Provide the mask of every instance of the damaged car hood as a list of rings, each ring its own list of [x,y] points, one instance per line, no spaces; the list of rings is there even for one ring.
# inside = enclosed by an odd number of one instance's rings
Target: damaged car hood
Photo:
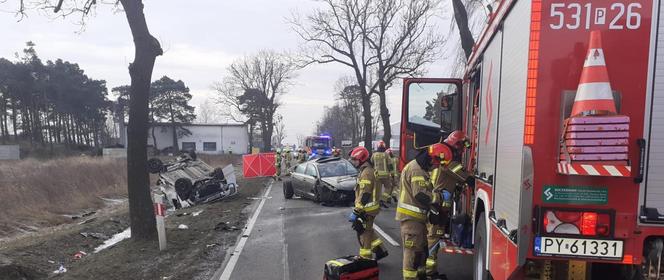
[[[332,186],[338,190],[349,191],[353,191],[357,181],[356,180],[356,176],[338,176],[336,177],[329,177],[321,178],[321,182],[322,181]]]

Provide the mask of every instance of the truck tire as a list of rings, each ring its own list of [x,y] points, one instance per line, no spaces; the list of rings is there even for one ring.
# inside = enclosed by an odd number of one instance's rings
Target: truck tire
[[[193,184],[191,180],[187,178],[180,178],[175,181],[174,186],[177,194],[180,198],[180,199],[184,200],[188,199],[191,194],[193,190]]]
[[[286,199],[290,199],[293,197],[294,193],[291,181],[283,181],[283,190],[284,198]]]
[[[153,174],[157,174],[163,171],[164,169],[164,165],[162,161],[158,158],[150,158],[147,163],[148,171]]]
[[[475,230],[474,243],[475,253],[473,257],[473,280],[487,280],[492,279],[490,275],[489,271],[486,270],[486,258],[487,254],[486,241],[486,223],[483,211],[481,212]]]

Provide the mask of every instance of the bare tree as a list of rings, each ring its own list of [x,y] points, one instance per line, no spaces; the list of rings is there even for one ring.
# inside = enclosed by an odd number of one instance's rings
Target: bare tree
[[[131,79],[129,109],[128,141],[127,150],[128,189],[130,224],[133,240],[156,240],[156,231],[155,220],[149,186],[149,175],[147,171],[148,106],[148,100],[152,73],[157,56],[163,55],[163,51],[158,41],[149,31],[143,10],[144,6],[142,0],[117,0],[107,2],[94,0],[46,0],[30,1],[20,0],[17,12],[22,17],[28,9],[51,10],[64,16],[75,14],[80,14],[82,23],[98,3],[121,4],[127,19],[132,35],[135,47],[135,55],[134,60],[129,66],[129,72]]]
[[[386,100],[386,92],[398,78],[417,76],[423,75],[425,65],[434,62],[438,57],[439,49],[443,42],[442,37],[436,34],[436,27],[431,20],[435,14],[438,1],[432,0],[372,0],[371,5],[372,15],[369,19],[370,23],[360,25],[365,28],[363,34],[376,58],[376,64],[374,68],[373,84],[370,85],[370,91],[378,95],[379,113],[384,129],[383,141],[390,143],[391,134],[390,115]]]
[[[376,56],[371,53],[368,43],[364,38],[363,31],[367,29],[368,20],[371,15],[369,1],[363,0],[321,0],[326,8],[316,10],[311,14],[302,19],[295,15],[291,22],[292,28],[305,43],[302,50],[302,58],[305,65],[316,63],[320,64],[337,63],[351,68],[356,81],[361,99],[365,134],[364,135],[365,147],[370,148],[372,136],[371,94],[367,86],[372,66],[376,64]]]
[[[283,116],[279,115],[277,115],[275,119],[274,129],[273,144],[275,146],[281,146],[286,136],[285,124],[283,120]]]
[[[218,83],[215,87],[219,94],[218,102],[226,106],[227,110],[225,114],[237,120],[241,120],[251,125],[259,125],[264,150],[269,150],[271,146],[272,135],[274,131],[274,117],[280,105],[279,97],[284,94],[296,75],[297,64],[286,54],[263,50],[252,56],[247,56],[232,63],[227,69],[228,74],[221,83]]]
[[[207,100],[201,103],[198,107],[197,117],[196,121],[199,123],[207,124],[211,123],[215,123],[220,121],[220,114],[219,109],[213,106],[214,101],[209,98]]]

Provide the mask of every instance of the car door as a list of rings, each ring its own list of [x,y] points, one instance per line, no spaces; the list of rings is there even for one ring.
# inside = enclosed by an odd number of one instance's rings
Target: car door
[[[301,164],[296,166],[293,170],[291,174],[291,183],[293,188],[296,193],[302,193],[301,188],[302,190],[303,178],[305,175],[306,164]]]
[[[302,176],[302,192],[305,193],[310,196],[313,197],[313,189],[316,184],[318,180],[318,175],[317,170],[313,164],[307,164],[304,176]]]

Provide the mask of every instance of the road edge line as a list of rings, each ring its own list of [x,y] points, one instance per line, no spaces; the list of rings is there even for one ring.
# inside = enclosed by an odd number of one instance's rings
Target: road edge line
[[[386,241],[395,247],[399,247],[400,246],[398,242],[391,237],[385,232],[384,232],[375,222],[373,226],[375,230],[375,231],[379,233]]]
[[[237,244],[233,250],[229,260],[226,264],[221,275],[218,279],[221,280],[229,280],[236,265],[238,261],[242,251],[248,239],[260,213],[267,199],[267,197],[271,191],[274,181],[271,181],[262,198],[256,209],[254,211],[251,217],[248,221],[245,229],[240,236],[239,241],[235,244]]]

